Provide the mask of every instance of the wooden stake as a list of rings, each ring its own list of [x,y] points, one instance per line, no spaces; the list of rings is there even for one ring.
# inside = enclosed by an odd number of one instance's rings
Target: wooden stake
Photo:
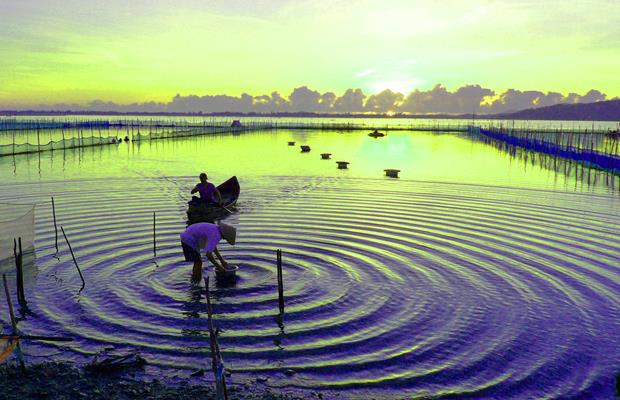
[[[3,273],[3,281],[6,298],[9,310],[10,318],[13,331],[13,335],[17,333],[17,325],[13,308],[13,305],[11,300],[7,282],[5,273],[4,275]]]
[[[208,317],[208,326],[210,338],[210,346],[212,358],[212,368],[216,383],[216,398],[219,400],[228,400],[228,396],[223,365],[216,334],[213,328],[212,315],[212,309],[210,300],[209,281],[209,275],[203,280],[205,281]]]
[[[19,262],[19,270],[21,279],[20,286],[21,296],[23,304],[21,305],[25,305],[27,303],[24,289],[24,285],[23,280],[24,276],[23,267],[23,254],[21,237],[18,237]]]
[[[16,267],[16,286],[18,302],[23,306],[26,304],[26,300],[24,291],[23,274],[23,255],[21,241],[21,237],[19,237],[18,242],[19,244],[17,245],[16,241],[14,238],[14,252]],[[17,246],[19,250],[19,253],[17,250]]]
[[[278,288],[279,310],[280,314],[284,314],[284,300],[283,287],[282,264],[282,253],[281,249],[277,249],[277,276]]]
[[[63,227],[61,225],[61,230],[69,248],[71,254],[76,267],[78,271],[80,277],[82,281],[82,286],[80,290],[81,291],[84,289],[85,285],[85,281],[79,266],[75,257],[71,246]]]
[[[19,259],[19,255],[17,251],[17,241],[14,237],[14,246],[13,250],[15,262],[16,272],[16,280],[17,292],[18,302],[22,303],[21,302],[20,293],[19,287],[21,278],[20,276]]]
[[[212,316],[212,311],[210,299],[209,284],[209,277],[208,275],[205,279],[206,293],[207,306],[208,320],[208,326],[210,337],[210,345],[212,360],[212,369],[215,375],[217,368],[216,354],[215,341],[215,334],[213,329]]]
[[[59,250],[58,247],[58,233],[56,217],[55,209],[55,205],[53,196],[51,197],[52,203],[53,218],[55,233],[55,244],[56,252],[57,254]]]
[[[154,257],[156,257],[156,214],[157,213],[153,212],[153,249]]]

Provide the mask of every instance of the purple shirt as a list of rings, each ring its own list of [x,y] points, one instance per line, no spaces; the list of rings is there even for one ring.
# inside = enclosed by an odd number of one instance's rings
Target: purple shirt
[[[200,194],[200,198],[205,201],[211,201],[213,200],[213,196],[215,192],[215,185],[209,182],[206,185],[202,183],[197,184],[196,187]]]
[[[198,252],[202,249],[207,252],[213,252],[222,237],[218,225],[210,223],[197,223],[191,225],[183,232],[180,235],[182,242],[191,247]]]

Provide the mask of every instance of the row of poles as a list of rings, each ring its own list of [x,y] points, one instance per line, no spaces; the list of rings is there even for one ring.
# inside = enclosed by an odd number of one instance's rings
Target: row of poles
[[[44,119],[0,119],[0,132],[7,131],[18,131],[44,129],[48,130],[69,129],[117,129],[130,127],[143,128],[167,128],[230,127],[232,122],[227,118],[218,120],[211,118],[190,119],[186,117],[181,117],[174,119],[121,119],[111,120],[107,119],[83,120],[76,118],[72,120]],[[339,121],[310,121],[306,119],[284,118],[270,119],[265,118],[255,119],[246,119],[233,126],[241,128],[246,127],[257,129],[306,129],[310,128],[321,129],[338,129],[347,130],[370,129],[369,125],[363,122]],[[580,126],[522,126],[516,127],[513,120],[512,125],[501,123],[490,123],[482,125],[489,129],[510,130],[514,132],[535,131],[539,133],[607,133],[611,129],[593,125],[589,128]],[[467,123],[448,123],[438,120],[429,123],[389,124],[386,119],[385,127],[378,124],[376,118],[371,125],[380,127],[385,130],[405,130],[440,131],[466,131],[469,125],[474,125],[475,121]]]
[[[16,131],[46,129],[76,129],[80,128],[89,129],[108,129],[129,127],[156,128],[172,128],[227,127],[231,126],[230,120],[203,119],[198,121],[192,120],[162,120],[146,119],[124,120],[120,119],[115,121],[105,120],[81,120],[65,121],[43,120],[0,120],[0,131]],[[254,129],[306,129],[310,128],[323,129],[362,130],[369,129],[369,125],[365,123],[348,122],[294,120],[285,118],[283,119],[268,119],[252,120],[246,119],[234,126],[240,128],[248,127]],[[440,130],[466,130],[466,124],[441,124],[437,121],[433,124],[426,123],[422,124],[418,123],[395,125],[386,124],[381,129],[411,130],[416,129],[435,131]],[[373,126],[377,125],[376,120]]]
[[[509,142],[516,142],[535,145],[539,147],[547,145],[548,150],[554,151],[568,150],[596,152],[609,157],[620,157],[620,134],[616,132],[612,133],[595,133],[591,131],[581,132],[563,132],[563,131],[547,133],[534,130],[521,130],[494,128],[483,129],[479,127],[481,134],[496,136],[500,136],[505,140]]]
[[[620,169],[620,140],[613,135],[602,136],[603,142],[595,145],[595,137],[590,134],[586,137],[581,135],[564,134],[555,136],[548,141],[544,137],[540,137],[531,132],[525,133],[504,132],[495,130],[490,130],[474,127],[470,127],[470,133],[485,140],[499,141],[511,146],[519,147],[529,150],[583,163],[587,163],[601,169],[617,173]],[[603,144],[601,151],[596,148]],[[596,140],[601,140],[600,136]]]

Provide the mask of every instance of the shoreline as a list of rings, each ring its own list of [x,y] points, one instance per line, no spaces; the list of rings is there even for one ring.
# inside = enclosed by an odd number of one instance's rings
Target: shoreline
[[[18,367],[6,364],[0,365],[0,398],[8,400],[39,399],[114,399],[127,400],[131,399],[152,400],[181,400],[216,399],[215,385],[210,381],[203,384],[173,385],[164,383],[157,379],[150,381],[141,381],[132,377],[134,370],[103,374],[90,372],[80,365],[64,362],[44,362],[26,366],[25,374]],[[309,396],[257,387],[251,384],[236,384],[228,386],[229,398],[243,400],[298,400],[310,398],[323,399],[323,394],[316,392],[309,392]]]

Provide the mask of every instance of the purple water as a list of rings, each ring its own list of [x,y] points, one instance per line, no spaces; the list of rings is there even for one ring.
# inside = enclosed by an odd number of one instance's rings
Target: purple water
[[[233,383],[259,379],[265,386],[319,391],[353,397],[394,396],[433,398],[612,398],[615,375],[620,372],[620,203],[617,195],[598,191],[575,191],[511,184],[493,179],[483,182],[436,181],[348,175],[334,167],[323,175],[239,172],[242,189],[238,212],[226,219],[240,229],[236,246],[221,245],[222,255],[240,267],[235,287],[211,287],[216,326],[221,328],[220,345]],[[191,266],[183,261],[178,235],[184,226],[185,196],[197,179],[187,174],[123,178],[94,171],[80,175],[77,165],[93,169],[103,160],[85,158],[84,164],[72,163],[74,178],[62,180],[20,177],[19,171],[5,181],[0,200],[36,203],[36,275],[27,278],[27,295],[32,313],[20,322],[20,328],[29,334],[72,336],[77,340],[70,344],[26,344],[27,360],[57,359],[89,362],[97,352],[112,346],[118,351],[138,351],[150,362],[145,375],[177,381],[210,364],[204,288],[190,284]],[[49,197],[54,194],[59,223],[64,226],[88,283],[84,291],[77,293],[81,285],[66,245],[61,240],[60,253],[55,253],[53,224]],[[278,318],[275,254],[277,247],[283,250],[286,313]],[[157,211],[157,258],[152,257],[152,212]],[[176,149],[164,146],[161,163],[174,159]],[[0,301],[0,319],[6,322],[6,305]],[[208,168],[223,176],[224,166]]]

